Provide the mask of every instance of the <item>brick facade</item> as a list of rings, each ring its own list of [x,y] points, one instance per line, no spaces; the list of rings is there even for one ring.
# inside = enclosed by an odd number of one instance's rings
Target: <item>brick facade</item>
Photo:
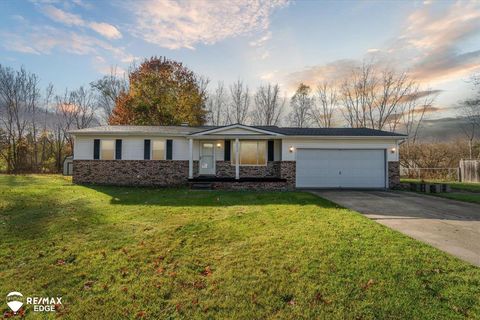
[[[280,161],[269,161],[266,166],[240,166],[240,177],[280,177]],[[216,177],[235,177],[235,166],[229,161],[216,161]]]
[[[188,184],[188,161],[154,160],[74,160],[73,171],[73,182],[79,184],[115,185],[134,186],[180,186]],[[295,189],[296,179],[296,161],[274,161],[265,166],[256,166],[240,167],[240,177],[276,177],[287,180],[279,182],[217,182],[213,183],[214,188],[229,189],[279,190]],[[389,161],[388,168],[389,188],[394,189],[400,185],[400,170],[398,161]],[[217,161],[217,177],[235,177],[235,167],[228,162]],[[194,161],[194,175],[198,176],[198,161]]]
[[[388,164],[388,174],[389,188],[391,189],[395,189],[399,187],[400,185],[400,166],[399,161],[389,161]]]
[[[188,182],[188,173],[189,165],[188,161],[154,160],[74,160],[73,171],[73,182],[80,184],[114,185],[137,186],[175,186],[186,185]],[[194,162],[194,171],[197,171],[198,166],[198,162]]]
[[[294,161],[281,161],[280,164],[280,178],[285,179],[287,180],[287,184],[288,188],[293,189],[295,188],[296,184],[296,162]]]
[[[172,186],[182,186],[188,184],[188,173],[189,165],[188,161],[154,160],[74,160],[73,171],[73,182],[79,184],[111,185],[128,186],[159,186],[163,187]],[[274,161],[268,162],[267,166],[250,166],[240,167],[240,177],[255,177],[282,178],[288,180],[276,182],[269,181],[265,182],[216,182],[213,184],[214,188],[233,189],[276,190],[281,190],[292,189],[295,187],[295,162],[291,161]],[[235,166],[232,166],[230,162],[221,161],[217,161],[216,165],[217,177],[235,177]],[[194,176],[198,176],[198,161],[194,161]]]

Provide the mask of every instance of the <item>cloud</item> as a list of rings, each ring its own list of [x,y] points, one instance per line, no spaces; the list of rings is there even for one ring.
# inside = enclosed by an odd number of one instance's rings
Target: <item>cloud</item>
[[[25,53],[38,54],[50,54],[56,50],[78,55],[99,55],[103,54],[125,63],[132,62],[136,57],[126,52],[123,47],[116,47],[102,40],[79,33],[49,26],[42,26],[26,25],[22,29],[15,32],[1,32],[2,41],[1,45],[8,50]]]
[[[392,47],[392,51],[398,55],[410,49],[413,63],[411,67],[412,73],[415,78],[424,82],[438,82],[456,79],[463,77],[480,67],[480,49],[477,45],[476,50],[461,52],[462,45],[468,41],[480,36],[480,2],[457,2],[442,11],[437,10],[430,5],[417,10],[408,17],[408,25],[405,32],[398,39],[397,44]]]
[[[47,16],[54,21],[62,23],[68,26],[84,26],[85,22],[79,15],[73,14],[57,8],[51,5],[46,5],[41,8],[41,11]]]
[[[92,22],[88,24],[90,28],[100,34],[110,39],[120,39],[122,36],[118,29],[115,27],[107,23],[100,23]]]
[[[356,68],[360,66],[360,62],[352,59],[342,59],[327,64],[321,65],[308,66],[301,70],[290,73],[284,76],[287,81],[287,89],[290,91],[294,91],[301,82],[312,87],[313,87],[322,82],[335,82],[348,77],[351,75],[352,69]]]
[[[197,44],[212,44],[225,39],[242,35],[248,35],[258,32],[266,32],[267,38],[271,14],[278,8],[288,5],[288,0],[254,0],[210,1],[206,0],[186,1],[159,0],[128,1],[128,8],[134,12],[135,22],[131,29],[132,33],[148,42],[170,49],[188,48],[193,50]]]
[[[480,47],[461,52],[465,43],[469,41],[473,43],[480,37],[480,2],[457,2],[441,10],[433,3],[427,6],[423,6],[410,14],[403,29],[400,33],[382,48],[372,48],[367,51],[365,58],[373,58],[381,63],[398,66],[409,72],[412,77],[424,85],[431,85],[446,81],[461,79],[475,71],[480,70]],[[305,67],[304,69],[284,75],[290,90],[301,82],[311,85],[324,81],[331,81],[344,78],[350,70],[356,66],[360,65],[361,61],[353,60],[338,60],[330,63]]]
[[[114,26],[110,24],[103,22],[90,22],[86,21],[79,15],[68,12],[58,8],[52,5],[44,5],[39,8],[46,16],[55,21],[63,24],[69,26],[85,27],[90,29],[107,38],[112,39],[119,39],[123,36],[118,29]]]
[[[264,73],[259,75],[260,79],[265,81],[269,81],[269,82],[275,79],[278,74],[278,70],[274,70],[274,71]]]
[[[256,40],[250,42],[249,45],[254,47],[258,47],[264,45],[267,41],[271,39],[272,35],[271,31],[268,31],[266,34]]]

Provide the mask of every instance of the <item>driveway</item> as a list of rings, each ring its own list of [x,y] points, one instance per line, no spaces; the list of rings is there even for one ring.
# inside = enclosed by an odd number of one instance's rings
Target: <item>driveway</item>
[[[458,257],[480,267],[480,205],[467,203],[431,196],[421,195],[409,192],[365,191],[310,191],[313,193],[347,208],[357,211],[382,224]]]

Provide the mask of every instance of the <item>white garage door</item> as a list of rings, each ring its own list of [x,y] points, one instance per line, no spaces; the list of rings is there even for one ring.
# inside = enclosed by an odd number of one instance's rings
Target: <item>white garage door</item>
[[[309,149],[297,149],[296,170],[296,186],[300,188],[385,188],[385,150],[353,150]]]

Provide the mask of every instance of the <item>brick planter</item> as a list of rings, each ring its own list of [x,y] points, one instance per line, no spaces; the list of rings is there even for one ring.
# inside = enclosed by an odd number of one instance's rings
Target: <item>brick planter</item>
[[[74,160],[73,171],[73,182],[79,184],[115,185],[126,186],[178,186],[187,185],[188,179],[188,172],[189,166],[188,161],[149,160]],[[194,172],[198,167],[198,162],[194,162]]]
[[[240,177],[280,177],[280,161],[269,161],[266,166],[240,166]],[[216,177],[235,177],[235,166],[229,161],[216,161]]]

